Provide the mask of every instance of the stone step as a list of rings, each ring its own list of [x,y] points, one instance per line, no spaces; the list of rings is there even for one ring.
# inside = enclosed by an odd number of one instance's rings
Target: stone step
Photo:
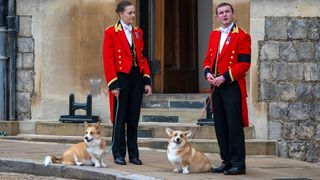
[[[179,124],[173,123],[140,123],[138,130],[138,137],[151,138],[167,138],[167,133],[166,135],[165,129],[168,127],[172,129],[183,130],[191,130],[194,134],[196,131],[195,139],[216,139],[214,127],[208,126],[197,126],[193,123],[177,123]],[[37,121],[35,130],[35,134],[40,135],[48,135],[71,136],[82,136],[84,132],[83,123],[63,123],[56,121]],[[102,123],[102,128],[101,132],[104,137],[112,137],[112,124]],[[254,131],[253,127],[249,127],[244,129],[246,139],[252,139],[254,135]]]
[[[181,108],[199,109],[201,109],[205,107],[205,101],[191,101],[171,100],[167,101],[161,100],[151,100],[149,101],[143,101],[142,106],[142,108],[155,108],[164,109]]]
[[[182,123],[195,123],[199,120],[197,119],[202,119],[202,116],[206,117],[206,116],[205,112],[203,115],[204,109],[199,109],[153,109],[144,108],[142,109],[141,110],[141,117],[140,121],[143,122],[163,122]]]
[[[45,135],[19,134],[16,136],[8,136],[0,137],[2,139],[21,140],[28,141],[47,142],[68,143],[72,144],[77,143],[82,141],[83,137],[81,136],[61,136]],[[246,155],[276,155],[276,141],[271,140],[259,139],[247,139],[245,143],[246,145]],[[219,149],[217,141],[213,139],[212,140],[206,139],[195,139],[191,140],[190,139],[191,145],[204,152],[209,153],[219,153]],[[145,147],[155,149],[161,149],[166,150],[168,143],[168,138],[138,138],[138,143],[139,147]],[[106,138],[107,144],[111,144],[111,137]]]
[[[148,97],[144,97],[142,104],[142,108],[164,109],[179,108],[197,109],[201,109],[205,107],[205,101],[208,96],[208,94],[155,94],[153,95]]]
[[[247,139],[245,143],[246,145],[246,154],[249,155],[276,155],[276,141],[272,140],[258,139]],[[219,147],[216,139],[208,140],[210,139],[192,139],[194,140],[190,141],[192,145],[193,146],[202,151],[208,153],[219,153]],[[167,149],[168,141],[168,139],[164,138],[140,138],[138,139],[139,147],[146,147],[154,149]]]
[[[152,96],[144,96],[143,101],[161,100],[173,100],[186,101],[190,100],[191,101],[204,101],[209,95],[209,93],[190,93],[182,94],[184,93],[181,93],[177,94],[152,94]]]

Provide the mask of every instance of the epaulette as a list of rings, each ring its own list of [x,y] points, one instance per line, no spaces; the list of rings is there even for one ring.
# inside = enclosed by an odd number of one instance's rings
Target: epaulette
[[[115,30],[115,32],[122,31],[122,28],[121,23],[117,22],[114,26]]]
[[[237,25],[234,25],[232,29],[232,33],[239,33],[239,29]]]

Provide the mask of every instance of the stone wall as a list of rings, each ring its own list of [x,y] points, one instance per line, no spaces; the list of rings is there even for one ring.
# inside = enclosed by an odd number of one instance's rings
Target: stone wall
[[[273,139],[278,141],[278,150],[279,156],[302,160],[312,162],[316,162],[320,161],[320,43],[319,39],[320,29],[320,18],[304,17],[266,17],[265,22],[265,36],[263,41],[259,41],[259,54],[258,63],[259,102],[263,102],[267,104],[268,133],[268,139]]]
[[[105,28],[115,23],[118,18],[114,10],[117,0],[21,0],[17,0],[17,15],[20,16],[20,31],[18,35],[17,74],[17,115],[19,120],[58,120],[60,115],[68,114],[68,98],[71,93],[75,94],[75,101],[81,103],[86,102],[87,94],[92,92],[90,84],[90,80],[101,79],[101,89],[97,89],[97,93],[93,98],[93,114],[99,116],[102,120],[107,121],[109,116],[108,97],[102,92],[107,89],[104,77],[104,72],[102,64],[102,45],[103,35]],[[84,114],[84,111],[80,110],[75,114]]]
[[[16,101],[17,103],[16,107],[17,119],[20,120],[31,119],[31,98],[34,91],[34,41],[33,37],[31,33],[31,26],[32,16],[20,16],[20,30],[18,34],[17,47],[16,76]]]
[[[288,17],[320,17],[320,0],[303,0],[305,1],[297,0],[250,0],[250,33],[252,41],[251,68],[250,66],[249,82],[250,82],[248,98],[249,114],[250,125],[254,126],[255,132],[255,137],[264,139],[268,138],[268,114],[267,103],[263,101],[259,101],[259,83],[258,85],[259,77],[259,67],[258,60],[259,56],[258,52],[259,52],[258,42],[265,39],[265,16]]]

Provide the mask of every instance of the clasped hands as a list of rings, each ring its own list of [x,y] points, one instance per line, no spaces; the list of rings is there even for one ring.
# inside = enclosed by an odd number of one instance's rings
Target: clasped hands
[[[150,96],[152,94],[152,90],[150,85],[145,85],[144,87],[146,96]],[[119,89],[115,89],[110,92],[116,97],[118,97],[120,93],[120,90]]]
[[[222,76],[221,75],[215,78],[211,73],[207,73],[206,77],[208,82],[212,85],[218,87],[225,82],[225,78]]]

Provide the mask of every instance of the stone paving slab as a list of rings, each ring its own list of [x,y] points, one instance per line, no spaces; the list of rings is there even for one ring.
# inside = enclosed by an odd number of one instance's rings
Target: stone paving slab
[[[198,126],[194,123],[164,123],[144,122],[140,122],[138,129],[138,137],[167,138],[168,136],[164,129],[169,128],[179,130],[190,130],[193,132],[197,132],[194,138],[197,139],[216,139],[215,131],[214,127],[210,126]],[[42,135],[49,135],[70,136],[83,136],[83,131],[84,127],[82,123],[63,123],[56,121],[36,121],[35,126],[36,132],[33,134]],[[101,132],[103,137],[112,137],[112,131],[113,125],[109,123],[102,123],[102,128]],[[254,126],[244,128],[245,138],[250,139],[254,138]],[[149,136],[146,135],[142,136],[142,132],[149,132]],[[162,114],[168,115],[169,114],[163,113]]]
[[[0,159],[0,172],[12,172],[28,174],[33,174],[41,176],[54,176],[62,178],[73,179],[77,179],[94,180],[98,179],[109,180],[127,180],[132,179],[151,180],[155,180],[159,178],[157,178],[141,175],[133,173],[129,173],[108,168],[99,168],[79,166],[70,166],[56,165],[52,165],[45,167],[43,163],[32,162],[21,159],[10,160],[10,159]]]
[[[60,178],[56,177],[44,176],[40,176],[28,174],[17,173],[5,172],[0,172],[0,179],[3,180],[71,180],[73,179]]]
[[[0,137],[3,139],[17,140],[39,142],[48,142],[69,143],[77,143],[83,140],[83,136],[68,136],[46,135],[24,134],[19,134],[16,136],[10,136]],[[247,139],[245,142],[247,155],[276,155],[276,140],[254,139]],[[219,148],[218,143],[216,139],[194,139],[189,141],[194,147],[206,153],[219,153]],[[139,147],[166,150],[168,142],[168,138],[138,138],[138,143]],[[111,137],[106,137],[108,138],[104,138],[108,144],[112,143],[111,142]]]
[[[167,159],[165,150],[155,150],[143,148],[140,149],[140,156],[143,162],[143,166],[137,166],[129,163],[125,166],[117,165],[113,163],[112,155],[105,155],[104,162],[110,167],[106,168],[83,167],[71,166],[54,165],[49,168],[43,166],[43,160],[46,155],[53,154],[60,156],[71,144],[35,142],[8,140],[0,139],[0,171],[8,171],[9,167],[15,166],[16,170],[13,172],[30,173],[38,173],[35,175],[58,175],[62,170],[64,173],[64,178],[74,178],[81,179],[82,176],[85,179],[168,179],[178,180],[197,179],[229,180],[234,179],[240,180],[271,179],[292,179],[294,178],[320,180],[320,165],[299,161],[281,158],[274,156],[247,156],[247,174],[238,176],[225,176],[221,174],[203,173],[183,174],[179,174],[171,172],[173,168],[171,164]],[[221,163],[220,158],[218,154],[207,154],[212,163],[217,166]],[[79,178],[74,176],[79,174]]]

